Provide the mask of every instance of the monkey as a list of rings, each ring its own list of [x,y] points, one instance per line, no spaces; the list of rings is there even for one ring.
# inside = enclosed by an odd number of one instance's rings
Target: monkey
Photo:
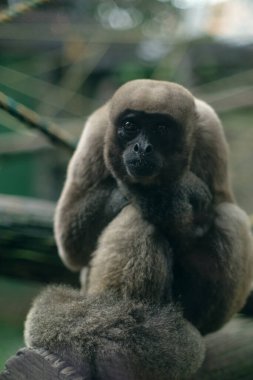
[[[77,148],[69,164],[66,181],[55,213],[55,235],[60,255],[66,266],[72,270],[81,271],[81,292],[61,286],[48,288],[35,302],[26,320],[25,333],[26,344],[30,346],[43,346],[62,355],[76,365],[89,379],[190,379],[201,365],[204,358],[203,336],[218,329],[242,308],[249,293],[253,272],[253,244],[247,215],[236,203],[230,183],[228,163],[228,148],[221,122],[213,109],[204,102],[196,98],[184,87],[171,82],[140,79],[128,82],[117,90],[110,100],[88,119]]]

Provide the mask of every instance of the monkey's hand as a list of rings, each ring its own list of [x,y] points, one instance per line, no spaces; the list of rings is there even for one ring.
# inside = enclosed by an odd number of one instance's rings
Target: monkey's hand
[[[170,191],[170,195],[168,199],[167,210],[167,217],[168,227],[173,235],[193,238],[202,236],[207,232],[211,225],[213,219],[212,204],[212,196],[209,189],[204,182],[191,172],[188,172],[178,181],[174,183]]]
[[[204,182],[191,172],[187,172],[180,179],[169,186],[163,187],[151,186],[146,188],[135,186],[127,188],[122,187],[122,191],[134,206],[139,209],[144,219],[148,220],[151,224],[155,225],[168,236],[176,237],[191,238],[203,236],[210,226],[212,219],[212,196],[208,188]]]

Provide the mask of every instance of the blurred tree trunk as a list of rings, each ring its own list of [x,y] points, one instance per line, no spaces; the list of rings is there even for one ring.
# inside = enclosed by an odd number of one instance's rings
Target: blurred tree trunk
[[[1,195],[0,198],[0,274],[12,276],[18,278],[22,278],[44,282],[58,282],[77,283],[78,276],[72,273],[64,267],[58,256],[53,234],[53,217],[55,204],[50,202],[26,198]]]

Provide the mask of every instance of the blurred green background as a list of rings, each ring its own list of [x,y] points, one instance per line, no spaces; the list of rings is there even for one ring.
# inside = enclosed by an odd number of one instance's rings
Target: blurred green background
[[[232,179],[238,203],[249,213],[253,213],[252,177],[253,173],[253,30],[253,4],[251,0],[114,0],[52,0],[0,24],[0,91],[36,111],[46,120],[55,122],[61,128],[69,133],[73,141],[77,141],[86,118],[94,109],[107,100],[117,87],[126,81],[138,78],[148,78],[175,81],[189,88],[194,94],[210,103],[217,111],[223,122],[231,150]],[[52,145],[40,134],[32,131],[4,111],[0,109],[0,194],[30,197],[55,202],[59,196],[64,180],[66,168],[70,155],[58,147]],[[24,319],[32,299],[44,284],[52,280],[53,274],[41,271],[38,281],[16,261],[15,271],[10,268],[5,272],[5,245],[1,243],[1,237],[8,237],[6,225],[0,231],[0,256],[1,260],[0,283],[0,371],[3,367],[5,360],[24,344],[22,336]],[[0,13],[23,1],[14,0],[0,0]],[[34,259],[26,244],[22,252]],[[8,248],[11,252],[11,243]]]

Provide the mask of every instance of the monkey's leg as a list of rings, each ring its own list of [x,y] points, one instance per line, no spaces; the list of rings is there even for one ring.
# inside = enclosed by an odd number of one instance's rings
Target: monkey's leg
[[[157,303],[164,302],[166,295],[166,300],[170,299],[171,294],[172,272],[172,252],[169,243],[157,229],[142,218],[141,214],[131,205],[127,205],[120,213],[105,229],[100,237],[97,250],[93,253],[93,258],[90,264],[88,278],[86,281],[88,294],[97,294],[109,290],[113,290],[119,294],[135,299],[145,300]]]
[[[104,231],[101,237],[91,265],[87,294],[81,296],[78,292],[65,287],[52,287],[45,291],[36,301],[27,318],[25,335],[28,346],[46,347],[53,352],[59,353],[64,359],[68,360],[84,373],[89,380],[95,378],[99,380],[171,380],[186,379],[196,372],[202,362],[204,355],[203,341],[198,331],[182,317],[181,311],[170,302],[165,304],[165,297],[170,291],[172,277],[171,260],[171,251],[168,243],[154,227],[143,221],[139,213],[131,206],[127,206]]]
[[[247,215],[237,206],[231,203],[221,203],[215,208],[213,225],[205,235],[199,238],[194,239],[181,251],[176,252],[174,257],[175,271],[174,291],[176,295],[182,303],[184,310],[185,317],[189,320],[203,333],[207,333],[217,329],[230,319],[233,315],[241,309],[249,293],[253,270],[253,249],[251,232]]]
[[[88,380],[170,380],[187,379],[194,374],[201,364],[204,356],[203,341],[198,331],[182,318],[182,314],[171,304],[165,307],[159,308],[140,302],[119,298],[109,293],[93,296],[81,296],[78,291],[65,286],[53,286],[46,288],[35,301],[26,321],[25,328],[25,341],[28,346],[33,347],[45,348],[59,355],[68,362]]]

